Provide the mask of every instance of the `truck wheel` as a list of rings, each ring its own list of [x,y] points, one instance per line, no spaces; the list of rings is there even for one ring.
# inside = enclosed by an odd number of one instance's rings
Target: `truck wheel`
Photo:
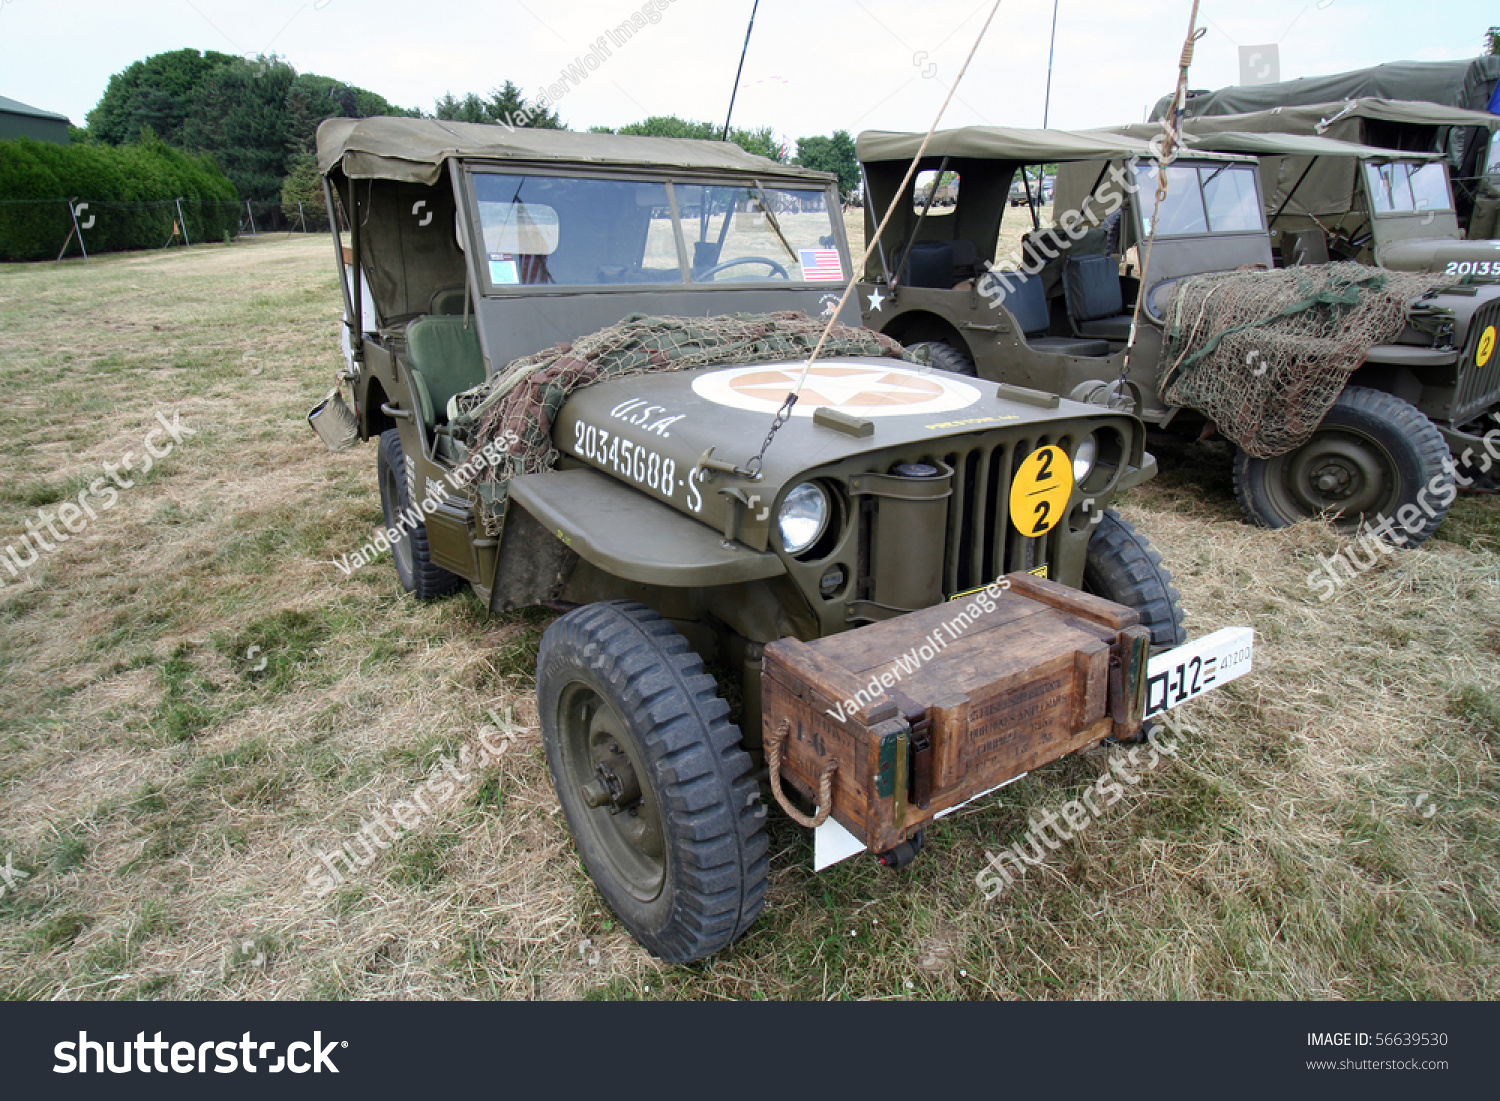
[[[1236,493],[1245,516],[1260,527],[1278,528],[1334,510],[1337,531],[1355,533],[1367,522],[1396,521],[1404,505],[1419,509],[1423,522],[1414,530],[1398,529],[1406,546],[1418,545],[1434,534],[1453,501],[1453,479],[1443,463],[1450,457],[1445,441],[1431,421],[1412,405],[1386,392],[1350,386],[1338,397],[1311,440],[1293,452],[1269,459],[1255,459],[1239,451],[1233,468]]]
[[[966,352],[947,342],[935,341],[917,343],[909,346],[910,351],[925,347],[928,351],[929,365],[935,368],[971,377],[976,377],[976,369],[972,360]]]
[[[538,654],[537,689],[543,738],[556,791],[587,871],[611,908],[640,944],[669,963],[688,963],[722,950],[749,928],[760,910],[767,885],[768,853],[764,809],[749,757],[712,678],[682,636],[657,613],[637,603],[619,600],[581,606],[555,621],[544,634]]]
[[[407,490],[404,456],[398,430],[392,429],[382,433],[379,440],[377,467],[384,525],[388,531],[398,531],[402,535],[391,547],[400,586],[420,600],[431,600],[455,592],[462,583],[462,578],[436,565],[431,561],[425,524],[408,529],[400,519],[414,508]]]
[[[1149,541],[1115,511],[1109,508],[1103,514],[1090,539],[1082,583],[1083,591],[1134,609],[1140,613],[1142,625],[1151,630],[1151,649],[1153,653],[1182,644],[1186,639],[1178,592],[1171,584],[1171,573],[1163,567],[1160,555],[1151,548]]]

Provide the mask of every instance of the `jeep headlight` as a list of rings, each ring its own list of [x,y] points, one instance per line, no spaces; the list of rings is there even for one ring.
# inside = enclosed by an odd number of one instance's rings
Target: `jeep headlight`
[[[1098,459],[1099,451],[1098,441],[1096,434],[1090,434],[1081,441],[1073,457],[1073,473],[1075,484],[1082,485],[1092,472]]]
[[[819,538],[827,527],[830,515],[830,503],[826,492],[816,484],[809,482],[797,486],[786,495],[778,515],[778,524],[782,545],[787,553],[795,556],[809,549]]]

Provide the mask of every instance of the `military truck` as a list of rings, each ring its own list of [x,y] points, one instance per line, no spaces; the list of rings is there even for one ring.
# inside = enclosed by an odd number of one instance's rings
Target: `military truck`
[[[910,200],[901,201],[889,230],[893,243],[873,257],[861,289],[865,324],[907,344],[928,344],[933,360],[951,370],[1053,392],[1079,401],[1126,403],[1150,426],[1194,439],[1216,428],[1198,409],[1166,403],[1159,389],[1166,306],[1177,283],[1191,276],[1274,266],[1255,159],[1185,146],[1166,170],[1169,184],[1146,271],[1138,270],[1158,188],[1153,145],[1126,134],[971,127],[938,132],[929,145],[921,167],[959,171],[966,183],[954,211],[938,214]],[[1483,442],[1500,407],[1500,357],[1493,355],[1500,318],[1500,290],[1455,277],[1452,289],[1411,302],[1408,328],[1392,343],[1371,346],[1309,439],[1292,450],[1262,458],[1237,451],[1234,477],[1242,510],[1251,522],[1275,528],[1323,514],[1349,532],[1417,508],[1422,519],[1406,525],[1408,546],[1430,537],[1454,499],[1453,459],[1467,464],[1458,481],[1480,489],[1497,484]],[[1053,160],[1079,186],[1057,192],[1054,226],[1034,225],[1011,256],[997,254],[1007,194],[1020,168]],[[857,143],[874,210],[884,210],[925,135],[867,131]],[[1141,324],[1126,368],[1136,298],[1144,293]]]
[[[348,437],[376,443],[376,472],[399,585],[418,599],[435,599],[466,585],[490,612],[542,605],[561,612],[542,638],[535,682],[548,765],[587,872],[640,943],[669,961],[702,958],[744,933],[761,907],[767,878],[761,673],[765,648],[781,639],[817,640],[892,622],[1024,572],[1124,605],[1158,650],[1184,641],[1176,591],[1150,543],[1108,507],[1115,495],[1155,473],[1140,420],[1128,413],[974,379],[890,356],[836,356],[813,364],[790,416],[777,417],[807,358],[755,359],[680,370],[645,369],[570,390],[549,421],[540,408],[524,420],[548,431],[556,461],[507,480],[502,525],[489,530],[495,489],[457,479],[478,450],[464,401],[525,358],[644,314],[694,324],[728,315],[830,316],[852,268],[834,177],[753,156],[728,143],[556,132],[414,119],[327,120],[317,134],[320,171],[349,238],[334,232],[352,354],[338,393],[314,409],[313,424],[335,446],[341,407]],[[1051,506],[1017,513],[1010,495],[1023,463],[1034,456],[1031,475],[1063,479]]]
[[[1497,236],[1493,223],[1500,204],[1500,167],[1493,135],[1497,119],[1489,113],[1500,77],[1500,56],[1487,55],[1467,60],[1432,62],[1399,61],[1344,73],[1250,86],[1233,86],[1214,91],[1189,91],[1183,113],[1186,118],[1275,113],[1285,116],[1271,128],[1290,132],[1315,134],[1394,150],[1441,153],[1448,159],[1455,186],[1459,226],[1476,239]],[[1147,121],[1160,123],[1170,109],[1172,96],[1160,99]]]

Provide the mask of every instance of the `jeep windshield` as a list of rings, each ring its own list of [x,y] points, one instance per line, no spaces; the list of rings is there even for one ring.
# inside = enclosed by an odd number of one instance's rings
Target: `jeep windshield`
[[[1247,164],[1176,164],[1165,168],[1168,188],[1159,210],[1158,236],[1181,236],[1238,233],[1265,233],[1265,223],[1259,195],[1256,166]],[[1157,167],[1143,164],[1136,167],[1143,233],[1150,235],[1157,190]]]
[[[475,170],[471,177],[478,216],[478,230],[489,294],[517,293],[527,288],[713,284],[799,284],[840,281],[846,276],[827,195],[823,190],[753,182],[719,183],[586,176],[520,175]]]
[[[1396,162],[1392,163],[1367,163],[1364,168],[1373,211],[1376,215],[1425,213],[1431,211],[1450,211],[1454,209],[1446,170],[1441,162],[1432,162],[1421,164]]]

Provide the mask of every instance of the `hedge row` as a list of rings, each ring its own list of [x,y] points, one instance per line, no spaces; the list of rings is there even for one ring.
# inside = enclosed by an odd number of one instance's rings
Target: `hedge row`
[[[193,243],[218,240],[239,226],[235,188],[209,158],[185,153],[156,140],[122,146],[91,144],[59,145],[22,138],[0,142],[0,260],[54,259],[72,227],[67,199],[93,204],[80,221],[93,217],[93,226],[83,231],[86,247],[92,252],[159,247],[170,237],[177,214],[173,200],[181,198],[186,232]],[[76,256],[76,242],[69,251]]]

